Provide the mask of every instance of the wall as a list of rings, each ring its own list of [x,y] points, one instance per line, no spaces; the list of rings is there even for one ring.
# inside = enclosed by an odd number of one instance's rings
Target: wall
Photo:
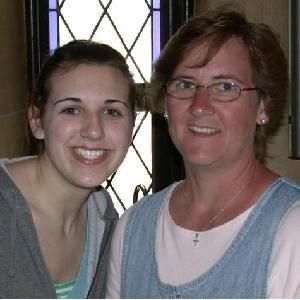
[[[273,27],[279,34],[283,44],[287,56],[288,56],[289,34],[289,1],[285,0],[236,0],[229,3],[234,3],[241,7],[251,21],[258,22],[263,22]],[[288,150],[289,145],[288,114],[288,106],[283,124],[283,125],[277,135],[273,140],[269,147],[269,154],[271,157],[267,162],[267,166],[274,171],[284,176],[290,177],[300,183],[300,160],[293,160],[288,158],[289,148]],[[216,0],[195,0],[195,8],[196,14],[230,1]]]
[[[27,152],[27,145],[25,137],[25,109],[27,101],[26,64],[26,49],[25,36],[24,13],[23,1],[15,0],[0,0],[0,34],[1,38],[0,63],[0,141],[0,157],[11,157],[23,155]]]

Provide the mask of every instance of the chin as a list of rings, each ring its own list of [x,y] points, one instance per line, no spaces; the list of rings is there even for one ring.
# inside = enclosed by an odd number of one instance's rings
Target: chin
[[[207,167],[213,165],[218,159],[214,157],[208,156],[199,156],[195,157],[189,157],[186,161],[185,159],[186,164],[190,165],[191,166]]]
[[[80,188],[92,190],[96,188],[102,184],[105,180],[100,180],[99,177],[97,179],[93,178],[86,178],[83,180],[77,180],[77,186],[82,187]]]

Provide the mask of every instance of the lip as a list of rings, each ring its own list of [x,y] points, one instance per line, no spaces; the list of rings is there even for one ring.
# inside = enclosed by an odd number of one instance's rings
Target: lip
[[[78,147],[73,147],[72,149],[72,153],[75,159],[81,163],[90,165],[91,164],[97,164],[103,162],[108,156],[110,151],[108,149],[98,148]]]
[[[206,136],[210,136],[215,135],[221,132],[221,130],[213,127],[208,126],[190,125],[188,127],[191,132],[197,134],[205,135]]]

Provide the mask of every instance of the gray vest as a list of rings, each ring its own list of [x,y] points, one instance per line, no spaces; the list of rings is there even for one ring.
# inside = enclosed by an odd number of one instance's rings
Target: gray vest
[[[124,232],[121,274],[121,298],[265,298],[267,290],[268,270],[273,245],[279,225],[290,207],[300,199],[300,187],[286,178],[280,178],[269,187],[259,200],[230,246],[218,262],[203,275],[185,284],[177,286],[162,283],[159,278],[155,255],[155,238],[159,212],[169,187],[158,193],[146,197],[137,203],[130,213]]]

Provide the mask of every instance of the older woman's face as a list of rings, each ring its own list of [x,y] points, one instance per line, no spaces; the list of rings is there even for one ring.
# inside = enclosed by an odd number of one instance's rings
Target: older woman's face
[[[258,98],[256,91],[244,91],[236,101],[223,103],[212,100],[206,88],[199,88],[197,94],[192,98],[184,100],[179,100],[170,96],[166,96],[166,110],[168,114],[169,131],[174,143],[184,159],[186,166],[206,166],[218,164],[228,164],[245,159],[254,154],[253,147],[256,123],[261,124],[262,118],[267,119],[262,103]],[[251,69],[248,52],[243,43],[238,38],[232,38],[226,42],[208,64],[202,67],[197,66],[201,57],[205,52],[205,46],[198,46],[178,65],[173,74],[172,78],[182,78],[193,83],[207,86],[215,83],[224,82],[233,83],[245,88],[254,87],[251,77]]]

